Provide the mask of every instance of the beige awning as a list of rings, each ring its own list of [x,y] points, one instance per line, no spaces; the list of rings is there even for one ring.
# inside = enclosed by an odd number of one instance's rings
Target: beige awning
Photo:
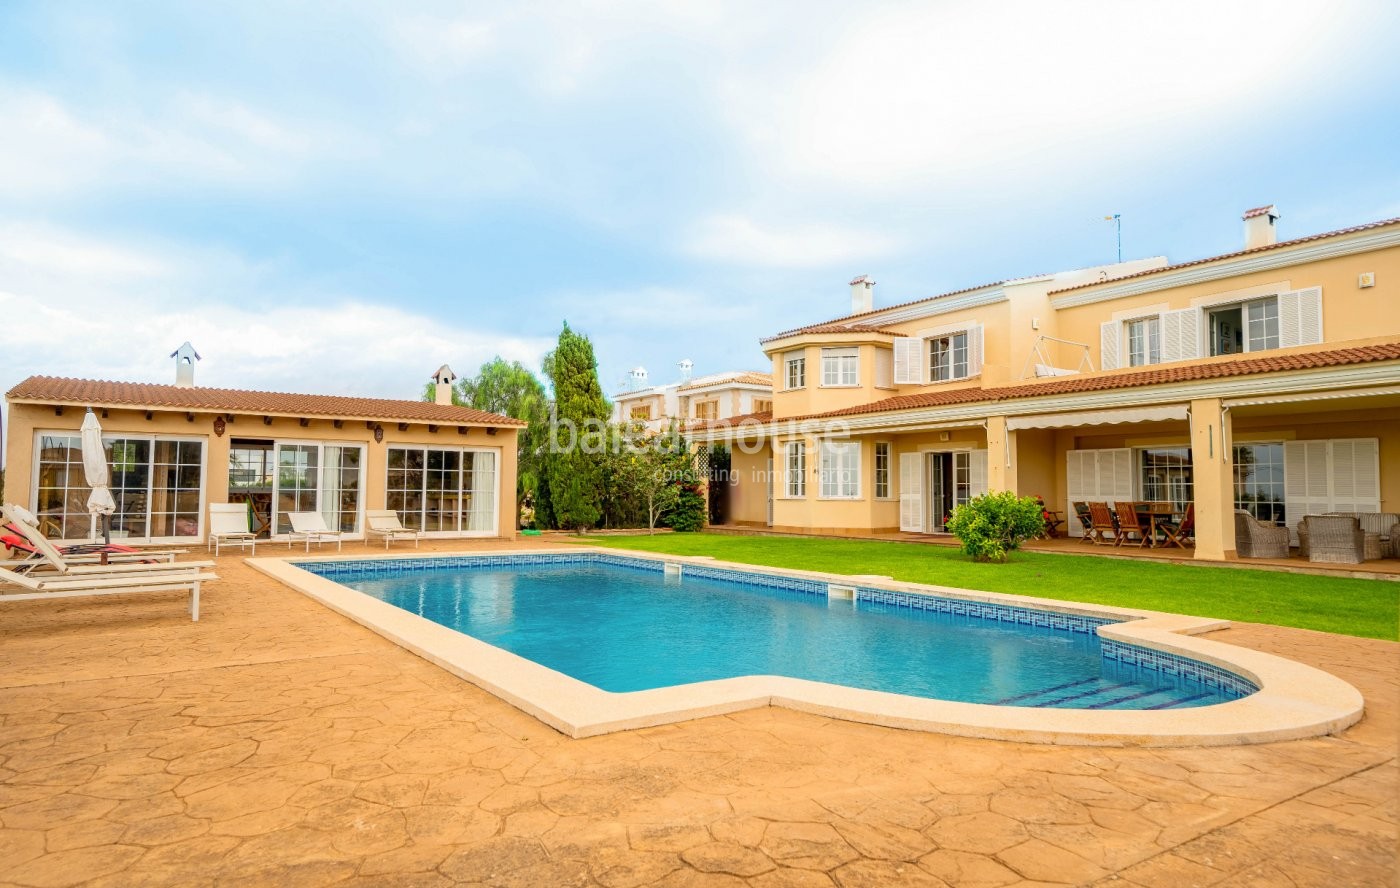
[[[1184,405],[1128,408],[1110,410],[1084,411],[1028,416],[1007,417],[1007,430],[1069,428],[1087,426],[1150,422],[1185,421],[1189,418],[1188,408]]]

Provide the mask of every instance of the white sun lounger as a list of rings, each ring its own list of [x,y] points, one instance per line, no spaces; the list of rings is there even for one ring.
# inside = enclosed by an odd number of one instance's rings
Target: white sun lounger
[[[318,545],[327,540],[334,540],[337,544],[338,552],[341,548],[341,531],[328,529],[322,514],[318,512],[290,512],[288,516],[293,530],[288,536],[288,548],[291,548],[292,541],[298,539],[305,540],[306,549],[309,553],[310,544],[314,541]]]
[[[256,548],[256,534],[250,530],[248,507],[246,503],[218,503],[209,505],[209,530],[206,551],[212,546],[215,556],[219,555],[221,545],[247,547],[255,556]]]
[[[422,536],[421,532],[404,527],[397,513],[392,510],[366,510],[365,514],[367,534],[374,536],[382,536],[387,550],[391,542],[400,539],[413,539],[416,549]]]
[[[8,505],[2,508],[4,518],[15,525],[43,557],[47,563],[43,569],[23,573],[0,567],[0,603],[20,601],[159,591],[189,591],[191,620],[198,620],[201,583],[219,579],[216,574],[203,571],[213,562],[157,563],[76,564],[61,554],[36,528]]]

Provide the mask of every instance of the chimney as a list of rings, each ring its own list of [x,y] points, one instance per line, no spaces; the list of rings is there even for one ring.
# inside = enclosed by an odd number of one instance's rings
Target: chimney
[[[678,362],[682,383],[689,382],[692,376],[693,368],[694,364],[692,360],[687,358]]]
[[[431,378],[435,385],[435,403],[439,405],[451,406],[453,402],[452,391],[452,383],[457,377],[448,365],[443,364]]]
[[[1277,241],[1276,223],[1280,216],[1274,205],[1268,205],[1246,211],[1243,215],[1245,246],[1245,250],[1274,245]]]
[[[647,387],[648,372],[645,367],[640,365],[629,371],[630,391],[639,391]]]
[[[866,313],[873,310],[873,289],[875,282],[867,275],[861,275],[850,281],[851,295],[851,315]]]
[[[177,372],[175,386],[185,388],[194,388],[194,362],[202,359],[190,343],[186,341],[169,356],[175,359]]]

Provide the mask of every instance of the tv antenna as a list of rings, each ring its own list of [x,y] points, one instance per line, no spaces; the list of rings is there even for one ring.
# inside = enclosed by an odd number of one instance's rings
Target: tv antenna
[[[1103,217],[1105,221],[1114,223],[1116,229],[1117,249],[1117,262],[1122,263],[1121,219],[1121,214],[1113,214]]]

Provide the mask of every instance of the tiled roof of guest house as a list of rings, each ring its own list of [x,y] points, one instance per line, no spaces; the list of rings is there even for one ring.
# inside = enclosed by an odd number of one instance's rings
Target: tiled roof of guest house
[[[61,404],[121,407],[138,409],[197,411],[346,419],[410,421],[429,423],[488,426],[525,426],[523,421],[467,407],[440,405],[433,402],[343,396],[252,391],[246,390],[32,376],[13,387],[6,395],[8,400]]]

